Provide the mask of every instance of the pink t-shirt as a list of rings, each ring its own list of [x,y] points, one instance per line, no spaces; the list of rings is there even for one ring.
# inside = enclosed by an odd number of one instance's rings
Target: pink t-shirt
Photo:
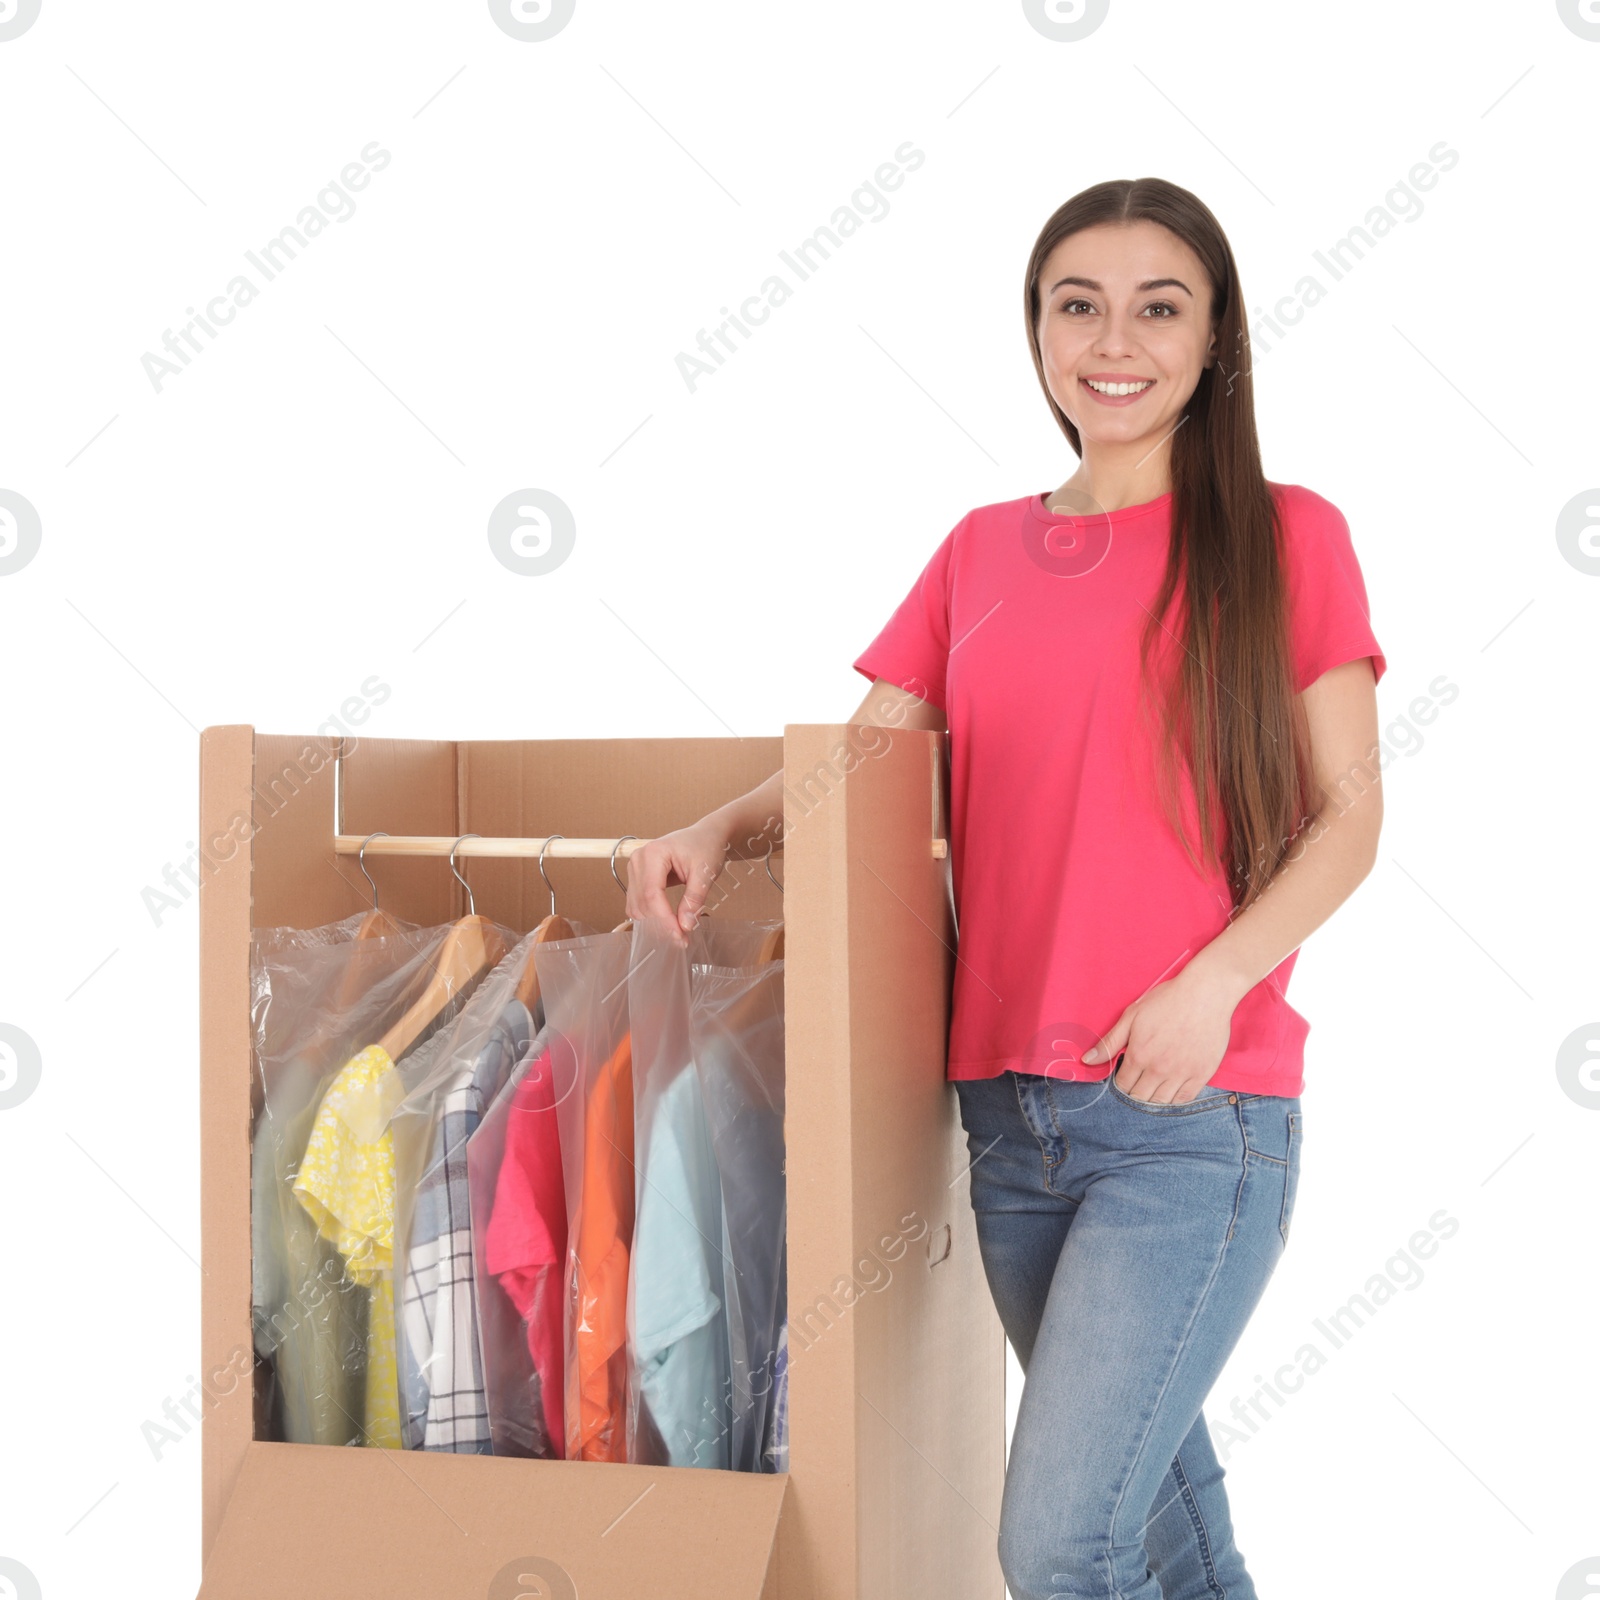
[[[1080,1058],[1140,995],[1174,975],[1229,923],[1227,870],[1198,873],[1162,811],[1152,736],[1138,715],[1139,633],[1161,584],[1170,530],[1170,495],[1094,517],[1053,515],[1038,495],[973,509],[941,541],[916,584],[853,666],[869,679],[882,678],[945,710],[951,737],[951,860],[959,929],[947,1071],[950,1080],[992,1078],[1007,1069],[1092,1081],[1110,1075],[1111,1063],[1084,1065]],[[1339,663],[1370,656],[1379,679],[1387,665],[1370,625],[1364,582],[1343,514],[1308,488],[1270,484],[1283,515],[1292,653],[1297,691]],[[1217,1087],[1287,1096],[1301,1093],[1307,1021],[1284,998],[1297,950],[1241,999],[1232,1016],[1229,1046],[1210,1082]],[[1155,672],[1172,671],[1180,588],[1151,659]],[[1177,802],[1192,844],[1198,841],[1193,791],[1180,767]]]
[[[563,1395],[563,1275],[567,1251],[567,1221],[563,1170],[555,1106],[551,1052],[547,1047],[528,1069],[510,1104],[503,1157],[484,1245],[485,1262],[523,1318],[530,1355],[538,1380],[547,1435],[556,1456],[562,1453],[564,1434]]]

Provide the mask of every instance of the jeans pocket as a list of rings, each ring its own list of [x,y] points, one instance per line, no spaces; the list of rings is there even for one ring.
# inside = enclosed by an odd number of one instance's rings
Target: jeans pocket
[[[1113,1096],[1121,1103],[1146,1114],[1165,1117],[1184,1116],[1213,1110],[1231,1103],[1232,1092],[1209,1084],[1203,1085],[1194,1098],[1186,1102],[1157,1103],[1139,1099],[1127,1093],[1117,1082],[1117,1073],[1115,1069],[1104,1080]]]
[[[1288,1141],[1283,1194],[1280,1213],[1280,1233],[1283,1243],[1287,1245],[1295,1204],[1299,1175],[1302,1138],[1302,1113],[1298,1111],[1288,1112]]]

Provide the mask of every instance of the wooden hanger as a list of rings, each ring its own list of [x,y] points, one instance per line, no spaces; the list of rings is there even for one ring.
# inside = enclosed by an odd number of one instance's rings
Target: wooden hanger
[[[725,1010],[721,1025],[728,1034],[735,1037],[766,1021],[771,1013],[771,984],[783,982],[777,975],[763,977],[750,979],[742,994]],[[776,931],[780,944],[778,957],[769,957],[764,954],[758,959],[758,964],[766,966],[781,960],[781,929]]]
[[[451,870],[468,891],[469,914],[455,922],[439,950],[432,973],[424,991],[379,1043],[392,1061],[398,1061],[471,981],[500,960],[505,952],[504,941],[496,925],[488,918],[475,913],[471,887],[455,868],[453,846],[450,858]]]
[[[725,1020],[728,1030],[735,1033],[745,1030],[761,1019],[764,1009],[768,984],[764,981],[752,984],[730,1010]],[[769,931],[764,937],[753,964],[759,966],[783,960],[785,951],[785,924],[780,921],[777,927]],[[769,877],[781,894],[783,886],[771,871],[771,847],[769,843],[764,863]]]
[[[766,1009],[767,981],[751,984],[742,996],[730,1009],[725,1019],[725,1026],[733,1033],[744,1031],[762,1019]],[[752,965],[762,966],[783,960],[785,949],[785,924],[781,921],[764,935]],[[769,877],[781,894],[782,886],[771,871],[771,849],[769,845],[764,863]]]
[[[354,953],[346,964],[332,1008],[327,1015],[329,1024],[335,1024],[347,1017],[360,1005],[363,993],[371,989],[380,976],[381,960],[374,951],[370,960]],[[375,909],[365,915],[351,942],[357,943],[385,938],[400,932],[399,925],[385,912]],[[398,951],[394,962],[383,970],[383,976],[400,964]]]
[[[356,941],[389,936],[399,931],[399,926],[387,912],[375,908],[365,914],[353,937]]]
[[[784,958],[784,924],[780,921],[778,926],[768,931],[764,937],[752,964],[758,965]],[[764,862],[769,878],[781,894],[783,887],[772,873],[770,863],[771,851],[770,843]],[[700,915],[710,915],[709,911],[703,911]]]
[[[400,931],[399,924],[390,915],[379,908],[377,884],[364,864],[364,852],[373,837],[390,836],[382,831],[367,836],[358,853],[358,864],[372,889],[372,909],[365,914],[352,939],[358,941],[388,937]],[[370,977],[362,971],[363,962],[353,960],[347,969],[335,1006],[337,1012],[343,1014],[356,1002],[362,989],[370,984]]]
[[[347,962],[337,993],[311,1048],[319,1051],[329,1039],[338,1023],[358,1005],[362,994],[372,986],[375,970],[371,962],[355,958]],[[358,863],[372,890],[372,909],[365,914],[352,937],[352,943],[389,937],[402,932],[399,923],[379,907],[377,886],[364,862],[364,851],[371,838],[389,835],[380,832],[367,836],[358,855]]]
[[[398,1061],[472,980],[499,961],[504,953],[504,942],[491,919],[471,913],[454,924],[439,951],[429,983],[421,995],[379,1043],[392,1061]]]
[[[533,950],[530,946],[525,969],[516,987],[515,996],[532,1014],[540,996],[540,983]],[[569,922],[552,911],[533,931],[532,946],[552,941],[570,939],[577,937]]]
[[[322,1060],[336,1045],[341,1027],[360,1003],[363,993],[371,988],[375,980],[375,966],[353,954],[346,960],[334,994],[310,1029],[298,1053],[312,1060]],[[386,913],[375,910],[366,914],[349,942],[353,944],[385,937],[400,931],[398,924]],[[397,953],[395,965],[399,965],[402,959]]]
[[[567,919],[557,914],[555,891],[544,869],[543,858],[552,838],[565,837],[553,834],[546,839],[539,856],[539,870],[550,892],[551,906],[550,912],[537,926],[533,932],[533,945],[578,937]],[[532,1013],[541,993],[539,978],[532,948],[530,946],[526,966],[516,986],[514,997]]]
[[[347,966],[334,1003],[334,1014],[343,1015],[358,1001],[362,991],[371,986],[371,972],[362,960],[352,960]],[[366,913],[352,938],[353,943],[389,937],[399,932],[399,926],[389,914],[376,908]]]

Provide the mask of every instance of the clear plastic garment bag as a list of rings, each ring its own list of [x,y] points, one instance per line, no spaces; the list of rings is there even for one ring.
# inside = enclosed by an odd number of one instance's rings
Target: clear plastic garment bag
[[[782,921],[702,916],[685,950],[652,920],[602,933],[552,917],[525,936],[477,914],[425,929],[372,912],[315,930],[261,930],[252,943],[252,1014],[259,1097],[252,1147],[253,1308],[257,1351],[267,1372],[264,1435],[292,1442],[771,1471],[785,1468],[782,1421],[785,1227]]]

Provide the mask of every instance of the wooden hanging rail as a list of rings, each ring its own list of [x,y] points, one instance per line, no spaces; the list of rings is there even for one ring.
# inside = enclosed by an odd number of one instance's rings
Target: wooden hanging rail
[[[448,857],[453,848],[458,859],[474,856],[506,858],[525,857],[537,859],[543,849],[547,857],[610,859],[615,848],[617,860],[625,860],[638,846],[651,841],[635,838],[616,839],[563,837],[496,837],[466,836],[459,840],[452,836],[404,836],[379,833],[367,842],[366,836],[337,833],[334,837],[335,854],[360,854],[364,842],[368,856]],[[947,853],[947,840],[932,840],[932,857],[943,860]],[[784,852],[780,846],[771,853],[780,859]],[[751,857],[757,863],[765,857]]]
[[[642,838],[516,837],[451,836],[416,836],[379,833],[371,837],[346,833],[343,828],[342,748],[335,760],[334,783],[334,854],[360,854],[365,843],[366,853],[374,856],[447,857],[454,851],[456,857],[538,858],[543,850],[547,858],[587,858],[624,860],[637,848],[650,841]],[[949,841],[937,837],[931,841],[933,859],[945,859]],[[772,850],[773,857],[783,856],[781,844]]]

